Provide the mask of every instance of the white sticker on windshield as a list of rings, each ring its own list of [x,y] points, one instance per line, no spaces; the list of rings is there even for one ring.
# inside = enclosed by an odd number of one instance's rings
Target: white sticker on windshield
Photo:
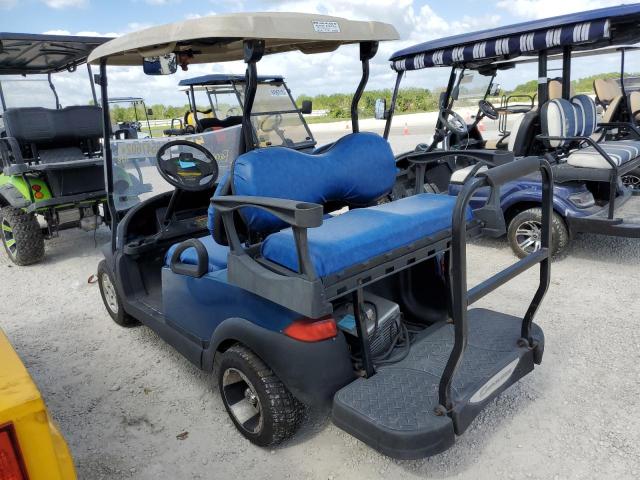
[[[319,33],[340,33],[341,31],[338,22],[332,21],[312,21],[313,25],[315,31]]]

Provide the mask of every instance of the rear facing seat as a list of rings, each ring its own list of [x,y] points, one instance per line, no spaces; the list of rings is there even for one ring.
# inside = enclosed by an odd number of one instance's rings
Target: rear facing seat
[[[556,99],[548,101],[542,108],[541,115],[542,131],[544,136],[561,137],[591,137],[597,129],[597,118],[595,102],[586,95],[576,95],[569,101],[565,99]],[[615,162],[618,167],[635,160],[640,156],[640,141],[634,140],[624,141],[606,141],[598,144],[607,155]],[[566,162],[574,167],[600,169],[612,169],[610,163],[592,146],[571,149]],[[567,139],[561,140],[549,140],[544,142],[551,148],[573,148],[578,142]]]
[[[103,134],[101,108],[96,106],[72,106],[61,109],[48,109],[40,107],[18,108],[11,108],[6,110],[3,115],[8,137],[13,137],[24,147],[36,148],[33,155],[44,163],[85,159],[86,155],[98,151],[100,147],[99,141]]]

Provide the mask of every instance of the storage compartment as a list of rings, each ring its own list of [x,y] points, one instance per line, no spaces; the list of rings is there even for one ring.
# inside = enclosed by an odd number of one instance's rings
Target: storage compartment
[[[90,166],[82,168],[69,168],[58,170],[48,170],[46,174],[49,187],[53,196],[56,197],[68,196],[105,190],[104,181],[104,170],[103,166]]]

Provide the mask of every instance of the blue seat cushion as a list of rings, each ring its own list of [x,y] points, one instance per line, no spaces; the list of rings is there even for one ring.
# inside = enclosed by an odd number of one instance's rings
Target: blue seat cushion
[[[341,138],[325,151],[318,154],[309,154],[282,147],[275,147],[256,149],[239,156],[234,163],[231,181],[233,195],[270,197],[288,199],[325,205],[331,202],[341,202],[350,206],[368,206],[392,189],[396,176],[395,158],[388,142],[378,134],[363,132],[351,134]],[[247,207],[240,211],[250,230],[259,233],[269,233],[288,227],[285,223],[264,210]]]
[[[421,239],[451,228],[453,210],[456,201],[455,197],[425,193],[373,207],[352,210],[327,220],[320,227],[307,229],[310,257],[319,277],[325,277]],[[298,261],[292,229],[285,229],[267,237],[262,246],[262,254],[264,258],[294,271],[298,271]],[[470,220],[472,215],[470,208],[467,213]]]
[[[206,248],[208,255],[208,271],[213,272],[225,269],[227,268],[227,259],[230,247],[218,245],[211,236],[207,235],[198,239]],[[186,264],[193,265],[197,265],[197,256],[195,248],[188,248],[181,254],[180,259],[181,262]],[[171,258],[180,243],[176,243],[166,252],[165,261],[166,266],[170,266]]]

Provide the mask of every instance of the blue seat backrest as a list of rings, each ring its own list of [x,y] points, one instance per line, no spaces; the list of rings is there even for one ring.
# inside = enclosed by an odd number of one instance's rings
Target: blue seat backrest
[[[395,181],[396,173],[395,158],[388,142],[376,133],[354,133],[341,138],[329,149],[319,154],[308,154],[282,147],[274,147],[254,150],[238,157],[234,163],[232,177],[232,194],[237,195],[273,197],[323,204],[331,202],[342,202],[350,206],[366,206],[390,191]],[[284,228],[286,224],[267,212],[254,208],[246,208],[241,212],[250,230],[257,232],[270,232]]]
[[[571,100],[571,102],[576,110],[576,120],[577,122],[576,129],[579,136],[584,136],[589,137],[594,134],[597,126],[597,111],[595,101],[587,95],[582,94],[574,96]]]

